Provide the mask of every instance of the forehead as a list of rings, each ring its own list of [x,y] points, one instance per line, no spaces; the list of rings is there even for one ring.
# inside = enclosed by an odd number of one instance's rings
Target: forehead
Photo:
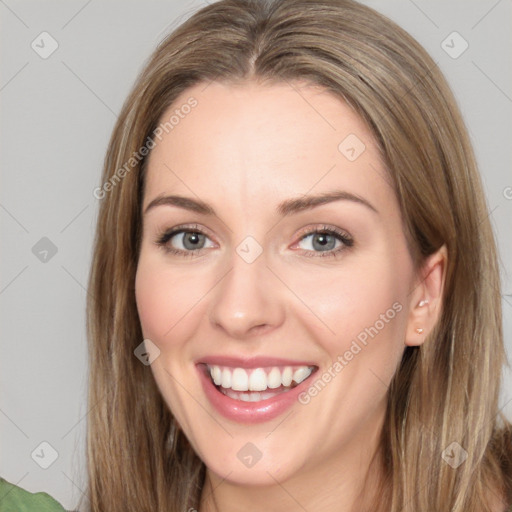
[[[150,154],[147,168],[145,205],[156,195],[166,193],[187,193],[209,198],[218,203],[229,199],[221,194],[230,192],[230,201],[239,201],[240,206],[263,198],[271,202],[311,191],[316,193],[343,188],[357,194],[363,192],[378,202],[393,195],[374,137],[359,115],[341,99],[322,88],[297,82],[280,84],[262,85],[251,82],[235,85],[214,82],[209,84],[199,84],[184,91],[162,116],[160,122],[160,137],[154,139],[156,146]]]

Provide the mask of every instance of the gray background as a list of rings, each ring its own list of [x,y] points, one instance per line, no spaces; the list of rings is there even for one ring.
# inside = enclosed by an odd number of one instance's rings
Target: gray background
[[[0,0],[0,29],[1,187],[0,192],[1,254],[0,295],[1,319],[0,426],[1,436],[0,476],[33,492],[46,490],[68,508],[74,506],[84,487],[87,361],[84,317],[87,279],[98,203],[91,192],[99,184],[102,161],[116,116],[139,70],[156,45],[171,30],[205,2],[165,1],[28,1]],[[470,130],[484,180],[493,224],[498,238],[502,264],[504,327],[508,353],[512,354],[512,230],[512,170],[511,139],[512,129],[511,0],[464,0],[455,1],[399,0],[395,1],[364,1],[402,25],[427,49],[448,77]],[[30,45],[45,30],[58,42],[58,49],[44,60]],[[501,404],[512,419],[512,373],[506,369]],[[452,56],[462,49],[462,39],[445,38],[456,30],[470,46],[457,59]],[[59,455],[46,470],[39,466],[52,462],[52,449],[39,443],[46,441]],[[58,251],[53,255],[44,238],[49,239]],[[49,249],[45,262],[39,259],[45,255],[34,248]],[[444,40],[451,48],[452,57],[441,47]]]

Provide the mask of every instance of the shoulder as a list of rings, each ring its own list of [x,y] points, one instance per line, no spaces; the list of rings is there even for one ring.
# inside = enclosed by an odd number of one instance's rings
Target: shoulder
[[[0,510],[3,512],[66,512],[66,510],[53,498],[48,494],[44,492],[31,493],[24,489],[15,485],[0,477]]]

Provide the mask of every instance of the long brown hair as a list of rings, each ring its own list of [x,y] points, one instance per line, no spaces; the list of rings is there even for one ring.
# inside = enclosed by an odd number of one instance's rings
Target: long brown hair
[[[162,115],[189,86],[214,80],[236,83],[249,80],[274,84],[302,80],[324,87],[355,108],[373,131],[397,194],[416,265],[445,244],[449,253],[442,315],[433,333],[421,347],[408,347],[390,388],[387,414],[382,436],[385,490],[372,510],[411,512],[491,512],[499,501],[512,502],[512,426],[498,410],[501,370],[506,361],[502,331],[500,283],[495,243],[473,151],[455,100],[437,65],[409,34],[380,14],[351,0],[221,0],[198,11],[160,44],[140,74],[115,126],[106,156],[101,186],[95,195],[101,200],[89,283],[88,322],[90,378],[87,439],[88,499],[84,508],[96,512],[172,512],[198,508],[205,470],[162,399],[150,370],[133,355],[143,338],[135,301],[134,284],[141,238],[141,211],[145,155]],[[446,463],[442,453],[456,442],[467,452],[467,460],[456,469]]]

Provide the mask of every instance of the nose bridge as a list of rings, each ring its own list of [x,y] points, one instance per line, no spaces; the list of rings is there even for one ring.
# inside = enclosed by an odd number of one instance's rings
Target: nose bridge
[[[268,258],[260,244],[253,237],[247,237],[231,252],[229,264],[230,269],[219,282],[214,293],[210,310],[210,322],[233,337],[244,337],[259,328],[258,332],[264,327],[277,326],[283,319],[283,305],[279,299],[279,291],[275,288],[278,284],[267,267]]]

